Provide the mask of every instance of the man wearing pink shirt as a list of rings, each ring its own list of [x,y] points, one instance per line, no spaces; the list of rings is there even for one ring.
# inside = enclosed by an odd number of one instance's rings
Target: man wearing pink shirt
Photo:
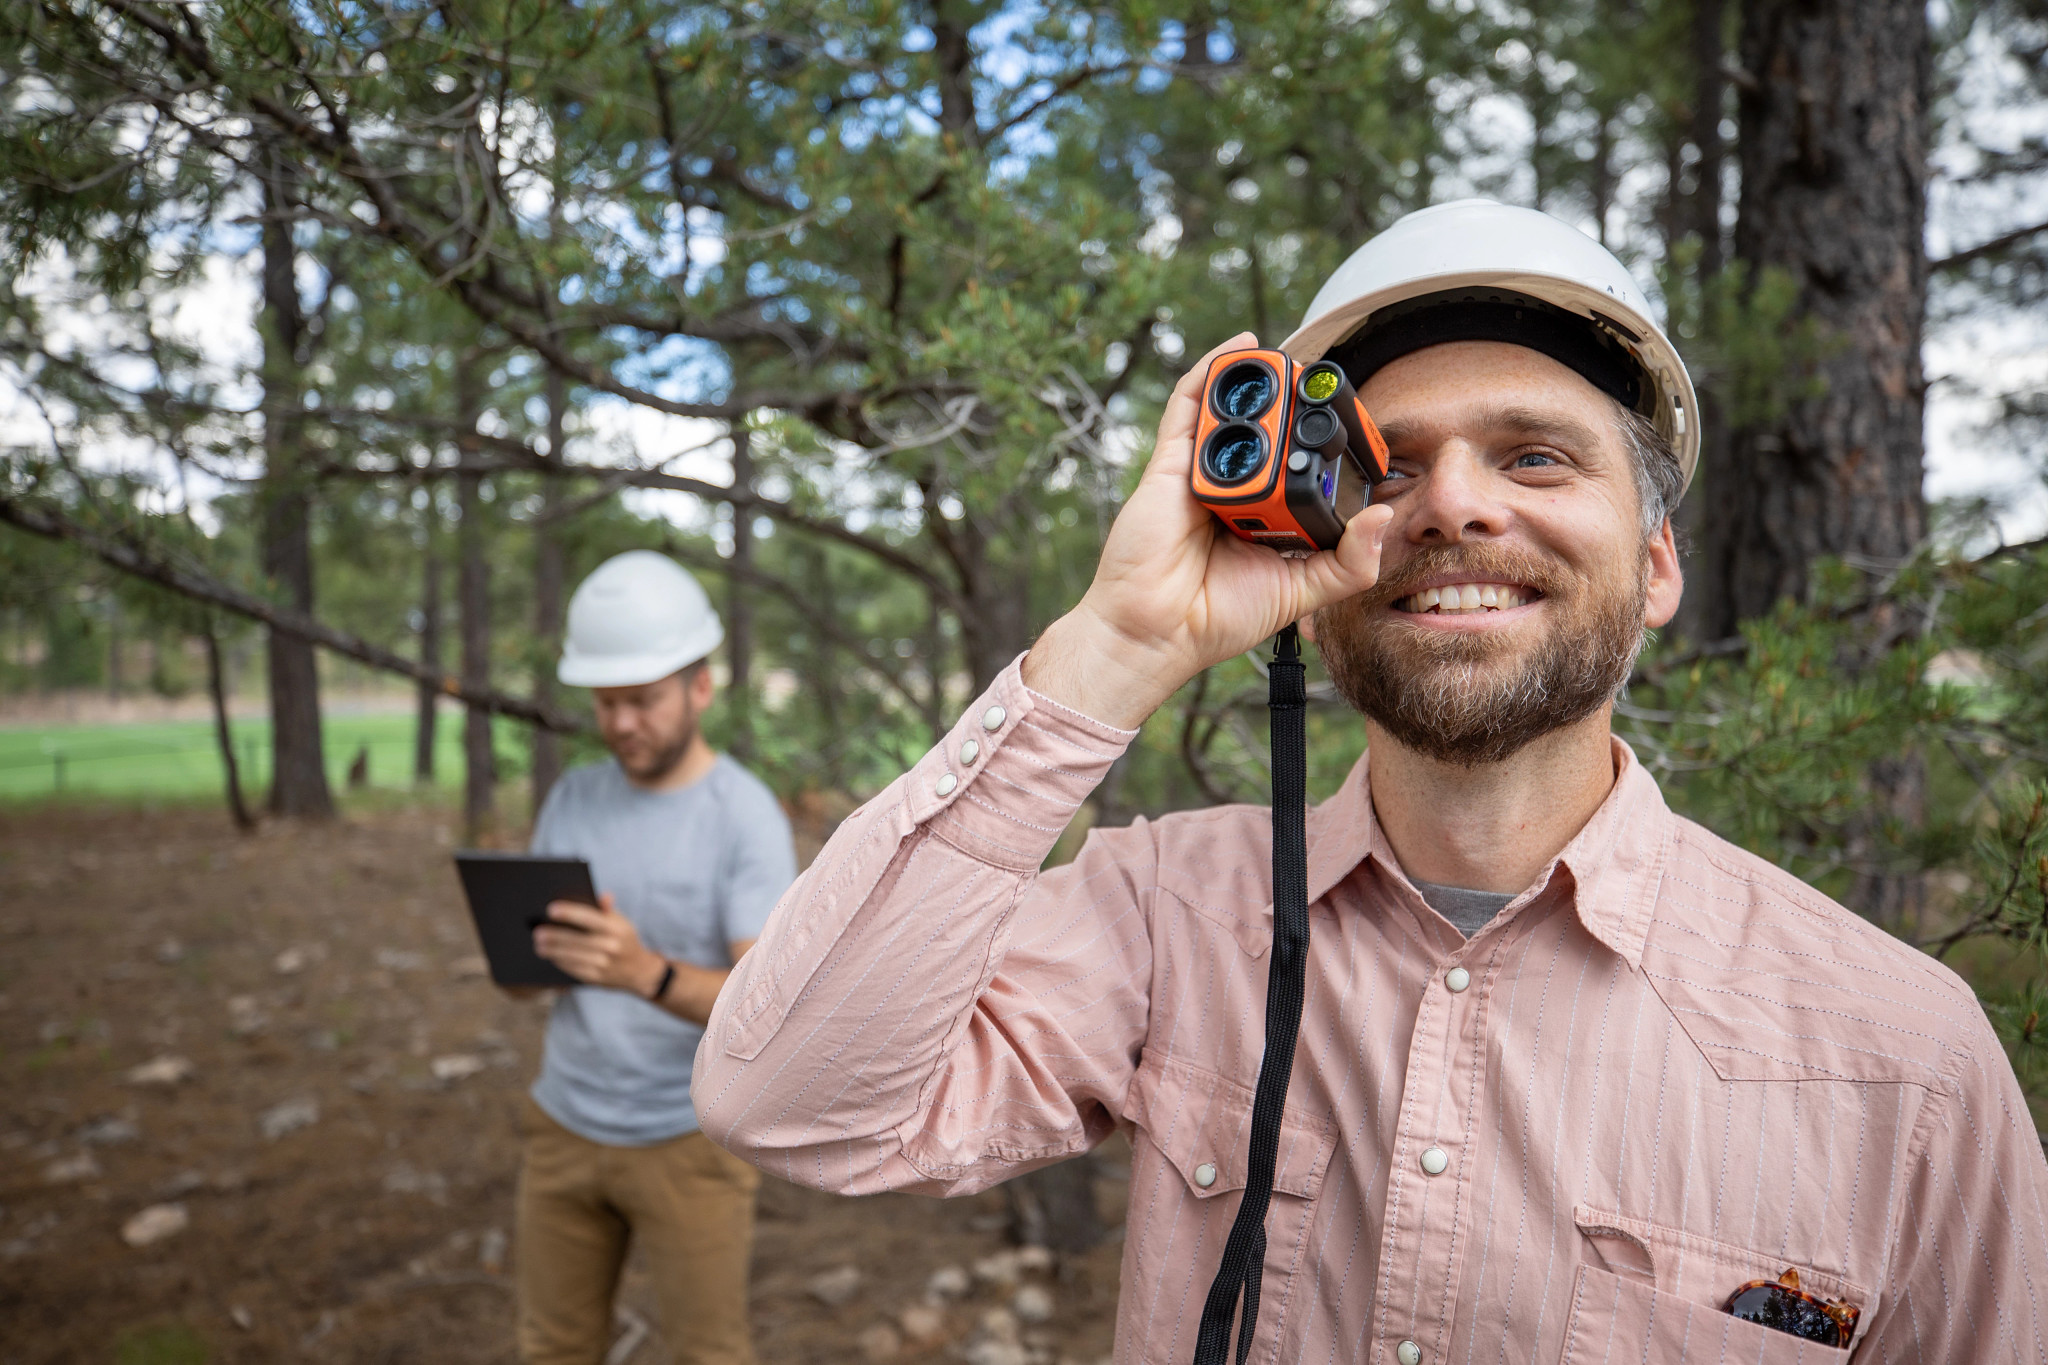
[[[972,1192],[1129,1130],[1134,1152],[1117,1337],[1118,1364],[1184,1365],[1247,1175],[1246,1142],[1263,1045],[1273,895],[1269,813],[1231,806],[1093,832],[1073,864],[1040,874],[1051,845],[1147,716],[1196,673],[1302,620],[1343,697],[1365,715],[1371,745],[1340,790],[1306,818],[1310,945],[1304,1007],[1275,1163],[1252,1359],[1261,1363],[2048,1361],[2048,1167],[2009,1064],[1970,991],[1955,976],[1778,870],[1674,814],[1609,722],[1645,631],[1671,619],[1682,587],[1669,519],[1699,446],[1690,382],[1625,269],[1591,240],[1540,214],[1470,200],[1412,215],[1366,245],[1324,288],[1286,351],[1343,364],[1389,441],[1393,473],[1333,551],[1292,560],[1224,535],[1187,491],[1201,364],[1170,399],[1149,466],[1110,534],[1092,587],[910,772],[852,816],[780,905],[719,999],[696,1063],[694,1101],[707,1134],[773,1174],[835,1191]],[[1727,1311],[1737,1292],[1790,1270],[1825,1337]]]

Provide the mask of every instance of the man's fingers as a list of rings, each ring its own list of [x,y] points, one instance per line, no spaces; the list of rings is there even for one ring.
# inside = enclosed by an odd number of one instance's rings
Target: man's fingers
[[[1309,615],[1322,607],[1372,588],[1379,580],[1386,530],[1392,518],[1392,509],[1385,506],[1369,506],[1352,518],[1337,548],[1308,560],[1305,584],[1307,599],[1295,616]]]
[[[592,929],[604,923],[609,916],[606,911],[578,902],[562,900],[551,901],[548,907],[549,918],[557,922],[573,925],[585,929]]]

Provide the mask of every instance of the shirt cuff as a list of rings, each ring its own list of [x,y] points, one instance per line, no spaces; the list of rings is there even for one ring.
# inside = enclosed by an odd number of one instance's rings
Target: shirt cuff
[[[936,746],[907,775],[906,801],[911,819],[978,861],[1016,871],[1036,871],[1082,804],[1140,731],[1109,726],[1029,689],[1020,678],[1021,655],[1010,663]]]

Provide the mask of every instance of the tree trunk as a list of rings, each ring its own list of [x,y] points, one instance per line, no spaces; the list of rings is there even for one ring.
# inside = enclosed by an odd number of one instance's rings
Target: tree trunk
[[[107,690],[109,697],[118,699],[123,692],[125,682],[123,665],[122,612],[118,594],[108,594]]]
[[[1705,635],[1730,635],[1738,620],[1767,611],[1779,597],[1803,595],[1809,564],[1829,554],[1888,564],[1907,554],[1924,535],[1921,337],[1928,283],[1923,238],[1931,51],[1924,6],[1904,0],[1747,0],[1743,12],[1742,65],[1752,78],[1740,98],[1741,205],[1736,251],[1752,272],[1784,270],[1798,288],[1793,321],[1817,324],[1820,346],[1808,377],[1819,381],[1819,396],[1799,395],[1737,433],[1707,511],[1707,546],[1694,588],[1705,596]]]
[[[419,649],[420,663],[437,673],[442,670],[444,613],[440,543],[440,505],[431,487],[423,517]],[[414,785],[432,787],[436,777],[438,705],[443,688],[423,680],[416,685],[416,716],[414,769]]]
[[[489,584],[483,508],[483,474],[470,472],[457,474],[458,514],[458,587],[462,678],[467,687],[480,689],[489,686],[490,626]],[[496,776],[490,712],[472,705],[465,708],[464,747],[465,769],[464,823],[466,840],[474,845],[488,835],[492,822]],[[473,389],[460,399],[464,429],[472,427],[483,404]],[[468,369],[479,362],[472,356],[459,362],[465,389],[475,382]]]
[[[1692,47],[1694,90],[1690,135],[1698,154],[1695,185],[1691,198],[1691,228],[1701,241],[1697,270],[1702,281],[1717,275],[1724,264],[1722,216],[1723,202],[1724,148],[1721,130],[1727,80],[1723,68],[1725,57],[1725,0],[1694,0]]]
[[[273,761],[269,807],[274,814],[307,819],[330,819],[335,811],[326,771],[315,647],[303,639],[272,630],[268,642]],[[310,617],[314,611],[310,491],[300,467],[301,426],[290,418],[267,413],[264,420],[265,469],[259,491],[261,558],[274,597],[294,611]],[[301,402],[298,379],[304,321],[297,289],[293,215],[295,211],[294,173],[283,155],[273,150],[267,154],[263,201],[263,381],[265,402],[293,409]]]
[[[210,616],[206,620],[203,637],[208,669],[208,681],[215,725],[215,734],[223,764],[225,789],[231,817],[237,829],[246,832],[255,828],[256,821],[245,800],[233,739],[228,706],[228,687],[216,628]]]
[[[1093,1187],[1094,1164],[1084,1155],[1027,1173],[1006,1183],[1015,1237],[1020,1243],[1043,1246],[1063,1256],[1079,1256],[1101,1242],[1104,1230],[1095,1206]]]
[[[1782,597],[1804,595],[1808,568],[1819,556],[1838,555],[1872,568],[1888,567],[1910,553],[1925,534],[1921,344],[1927,289],[1924,225],[1932,56],[1925,6],[1900,0],[1746,0],[1743,12],[1740,148],[1742,203],[1734,245],[1755,279],[1762,270],[1786,271],[1798,291],[1794,321],[1817,324],[1819,348],[1809,378],[1819,381],[1817,396],[1800,395],[1733,434],[1727,469],[1710,506],[1709,623],[1723,636]],[[1922,897],[1920,878],[1891,871],[1884,828],[1888,819],[1917,823],[1925,771],[1916,755],[1904,754],[1874,766],[1870,777],[1874,806],[1857,840],[1863,865],[1850,903],[1888,927],[1903,923]]]
[[[1694,281],[1703,308],[1725,265],[1723,218],[1726,149],[1721,131],[1726,95],[1726,7],[1723,0],[1695,0],[1691,48],[1694,82],[1689,137],[1698,155],[1692,192],[1681,205],[1673,183],[1672,237],[1691,236],[1698,242]],[[1729,478],[1730,430],[1717,376],[1704,370],[1694,374],[1702,443],[1693,482],[1675,520],[1685,548],[1703,547],[1707,522],[1705,511]],[[1727,633],[1716,597],[1705,591],[1705,576],[1684,598],[1673,631],[1694,640],[1720,639]]]
[[[730,669],[728,705],[731,709],[730,752],[744,763],[754,758],[751,679],[753,616],[750,589],[743,579],[753,563],[753,511],[735,504],[732,508],[733,528],[732,572],[728,576],[726,644]],[[751,492],[754,480],[750,430],[737,422],[732,426],[733,456],[732,488]]]
[[[558,479],[543,480],[542,503],[536,526],[534,554],[534,614],[535,660],[532,690],[536,699],[552,705],[556,695],[556,668],[564,622],[565,554],[557,518],[564,500]],[[536,817],[563,768],[561,737],[543,727],[534,727],[531,732],[531,804]],[[547,435],[550,459],[560,460],[565,436],[566,384],[559,372],[550,369],[546,385],[548,412]]]

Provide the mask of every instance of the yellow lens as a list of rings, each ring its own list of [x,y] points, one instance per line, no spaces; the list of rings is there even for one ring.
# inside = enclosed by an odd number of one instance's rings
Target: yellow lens
[[[1339,382],[1339,374],[1332,368],[1320,368],[1307,375],[1303,384],[1303,392],[1309,400],[1317,402],[1326,402],[1337,393]]]

